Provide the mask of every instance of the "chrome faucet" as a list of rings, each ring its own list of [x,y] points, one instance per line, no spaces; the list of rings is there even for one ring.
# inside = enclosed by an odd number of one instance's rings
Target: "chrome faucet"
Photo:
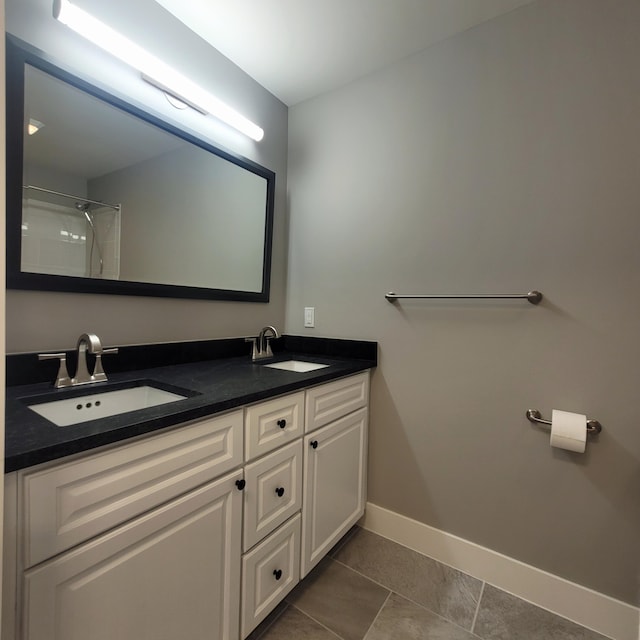
[[[76,373],[71,382],[72,386],[107,380],[102,369],[101,362],[101,357],[103,350],[100,340],[97,335],[84,333],[78,338],[77,345],[77,364]],[[87,367],[87,352],[97,356],[93,374],[90,374]],[[94,374],[99,367],[98,378]]]
[[[276,339],[280,337],[278,332],[274,326],[266,326],[261,330],[256,338],[245,338],[245,341],[252,343],[252,361],[257,361],[268,358],[272,358],[273,354],[270,343],[270,339]]]
[[[60,363],[54,386],[58,388],[81,385],[107,381],[107,377],[102,366],[102,355],[117,353],[117,348],[104,349],[97,335],[84,333],[77,340],[77,366],[75,375],[72,379],[68,373],[66,361],[66,353],[39,354],[39,360],[59,359]],[[93,373],[89,373],[87,365],[87,353],[90,353],[96,357]]]

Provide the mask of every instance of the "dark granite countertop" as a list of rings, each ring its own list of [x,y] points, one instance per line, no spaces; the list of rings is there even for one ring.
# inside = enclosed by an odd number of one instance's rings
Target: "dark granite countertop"
[[[294,359],[322,363],[330,366],[305,373],[279,370],[252,363],[247,355],[182,362],[171,365],[127,370],[109,374],[109,382],[89,386],[55,390],[48,382],[8,386],[6,391],[5,442],[5,473],[155,431],[162,428],[194,420],[366,370],[376,366],[376,343],[348,341],[290,338],[279,345],[274,361]],[[145,380],[194,392],[192,396],[176,402],[64,427],[56,426],[27,407],[26,398],[32,404],[36,398],[56,399],[117,388],[139,380]],[[8,380],[12,377],[8,357]],[[143,359],[146,365],[154,358]],[[104,367],[109,372],[108,361]]]

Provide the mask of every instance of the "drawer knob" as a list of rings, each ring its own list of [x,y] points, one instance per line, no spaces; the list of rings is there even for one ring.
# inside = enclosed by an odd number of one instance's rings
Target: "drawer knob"
[[[282,497],[284,495],[285,491],[286,490],[282,487],[279,487],[275,489],[275,491],[278,496],[278,497]]]
[[[236,485],[239,491],[244,489],[246,485],[246,481],[244,479],[240,479],[235,482]]]
[[[276,580],[280,580],[282,576],[282,570],[278,569],[273,571],[273,574]]]
[[[318,445],[318,441],[316,440],[314,440],[310,442],[310,446],[314,449],[316,449]]]
[[[284,429],[286,426],[286,421],[285,419],[281,419],[277,421],[277,425],[282,429]]]

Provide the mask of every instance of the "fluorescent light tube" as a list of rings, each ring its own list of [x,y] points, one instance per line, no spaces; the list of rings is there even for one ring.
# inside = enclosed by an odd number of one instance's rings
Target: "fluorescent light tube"
[[[263,129],[217,98],[205,91],[195,83],[188,79],[142,48],[67,0],[54,0],[53,14],[56,19],[115,57],[139,70],[145,80],[200,112],[204,114],[210,114],[258,142],[263,139],[264,133]]]

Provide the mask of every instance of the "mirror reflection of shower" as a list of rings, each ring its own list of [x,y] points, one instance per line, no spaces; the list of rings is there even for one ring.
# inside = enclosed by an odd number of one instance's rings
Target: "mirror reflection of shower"
[[[74,195],[26,184],[23,188],[22,252],[21,271],[114,280],[120,278],[120,247],[121,205],[110,204],[79,195]]]
[[[97,250],[99,259],[99,271],[97,275],[102,278],[104,270],[104,259],[97,232],[90,209],[92,204],[88,202],[83,203],[77,202],[75,205],[77,209],[83,213],[91,228],[92,234],[91,246],[89,256],[89,271],[88,275],[91,277],[94,276],[93,272],[93,256],[94,246]]]

